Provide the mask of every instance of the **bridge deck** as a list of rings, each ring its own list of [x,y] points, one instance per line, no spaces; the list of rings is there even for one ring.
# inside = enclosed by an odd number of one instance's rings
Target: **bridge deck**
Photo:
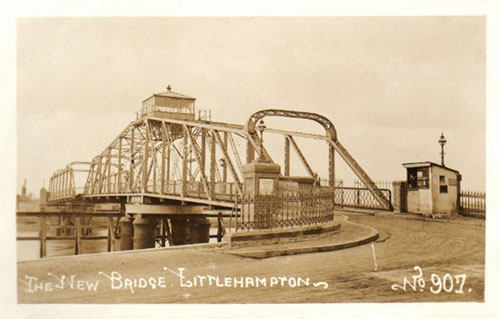
[[[197,185],[187,191],[184,197],[182,193],[182,183],[179,183],[177,188],[175,184],[168,186],[163,194],[159,190],[155,191],[135,192],[110,192],[99,194],[82,194],[68,195],[50,199],[48,204],[60,204],[72,201],[77,198],[89,201],[93,201],[105,198],[111,203],[115,198],[116,202],[144,203],[144,198],[155,198],[161,201],[167,200],[174,201],[181,203],[189,203],[207,205],[218,207],[233,208],[237,197],[237,193],[233,183],[227,183],[226,192],[223,191],[223,185],[218,185],[220,190],[214,194],[214,199],[209,198],[201,185]]]

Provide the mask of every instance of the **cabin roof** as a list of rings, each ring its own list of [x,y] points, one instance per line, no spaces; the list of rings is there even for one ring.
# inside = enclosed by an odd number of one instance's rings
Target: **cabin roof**
[[[183,94],[172,91],[165,91],[167,92],[163,92],[155,93],[151,96],[144,100],[143,102],[149,99],[153,96],[166,97],[175,99],[190,100],[194,101],[197,100],[193,97],[188,96]]]
[[[402,165],[406,168],[412,168],[427,167],[434,166],[442,168],[447,170],[452,171],[458,174],[460,174],[459,171],[455,170],[445,166],[429,161],[424,161],[426,162],[419,162],[403,163]]]

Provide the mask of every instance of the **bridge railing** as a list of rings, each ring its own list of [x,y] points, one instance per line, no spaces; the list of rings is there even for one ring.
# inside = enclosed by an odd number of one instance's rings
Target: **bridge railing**
[[[151,116],[155,114],[155,112],[167,113],[178,114],[193,114],[195,113],[194,106],[178,107],[156,106],[151,105],[147,105],[142,108],[141,111],[136,112],[136,119],[143,118],[141,117]]]
[[[150,181],[147,186],[146,193],[182,196],[182,191],[183,185],[182,180],[169,180],[164,182],[164,189],[162,194],[161,189],[161,185],[159,182],[155,183]],[[238,193],[236,184],[231,182],[215,182],[215,195],[217,199],[234,202]],[[208,199],[204,183],[200,181],[188,181],[186,185],[186,192],[189,197],[201,198]]]
[[[335,203],[337,206],[346,207],[369,208],[372,209],[383,209],[380,204],[372,194],[368,188],[346,187],[335,187]],[[391,191],[390,189],[379,189],[382,194],[390,203],[392,198]]]
[[[72,162],[67,164],[65,168],[59,169],[53,173],[50,179],[47,191],[48,193],[48,201],[54,203],[62,202],[74,199],[77,195],[81,195],[85,189],[80,184],[82,177],[86,177],[89,171],[88,166],[91,164],[87,162]]]
[[[334,205],[333,198],[334,194],[332,188],[317,188],[310,192],[292,192],[280,193],[272,195],[244,195],[237,204],[239,213],[234,216],[231,221],[231,225],[236,231],[258,229],[266,229],[296,227],[325,223],[333,220],[333,216]]]

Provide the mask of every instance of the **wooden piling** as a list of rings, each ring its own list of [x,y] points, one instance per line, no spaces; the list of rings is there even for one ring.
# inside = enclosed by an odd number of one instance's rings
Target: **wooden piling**
[[[75,217],[75,255],[79,255],[80,254],[81,246],[80,229],[81,231],[80,223],[80,219],[79,217]]]
[[[47,227],[46,223],[46,219],[45,215],[40,216],[40,258],[43,258],[47,256],[47,231],[46,227]]]
[[[217,242],[221,242],[224,234],[222,222],[222,212],[218,212],[218,216],[217,221],[218,221],[217,236]]]

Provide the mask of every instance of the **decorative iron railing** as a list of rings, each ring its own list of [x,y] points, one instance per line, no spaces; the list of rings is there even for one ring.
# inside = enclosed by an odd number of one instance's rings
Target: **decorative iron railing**
[[[316,224],[325,223],[333,220],[333,215],[334,205],[333,198],[334,194],[332,189],[328,188],[314,188],[307,192],[279,192],[273,195],[258,195],[254,196],[248,195],[243,196],[237,204],[236,214],[232,217],[230,222],[235,231],[258,229],[269,229],[276,228],[297,227]]]
[[[485,218],[486,216],[486,194],[483,192],[461,191],[460,196],[460,209],[459,211],[461,215],[474,217]]]
[[[368,208],[372,209],[384,209],[376,199],[371,193],[368,188],[342,187],[335,187],[335,206],[348,207]],[[379,189],[383,195],[390,203],[392,198],[391,197],[391,189]]]

